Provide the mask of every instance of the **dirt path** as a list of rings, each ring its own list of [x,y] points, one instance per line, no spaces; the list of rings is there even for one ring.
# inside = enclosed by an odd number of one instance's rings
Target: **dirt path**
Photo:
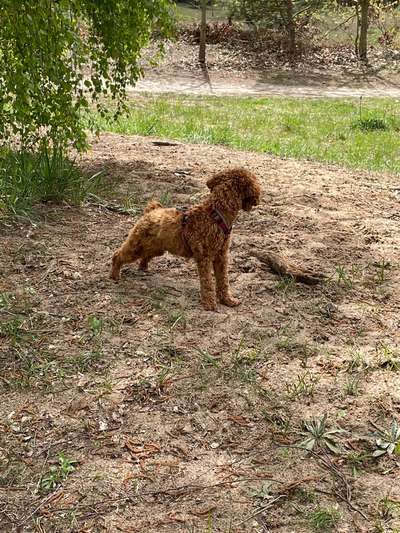
[[[266,76],[256,76],[252,73],[247,76],[219,72],[166,73],[155,74],[150,72],[130,91],[135,92],[164,93],[168,92],[185,94],[225,96],[229,95],[244,96],[278,96],[301,97],[389,97],[396,98],[400,97],[400,83],[396,80],[377,77],[366,78],[337,76],[328,77],[322,74],[314,74],[301,75],[284,72]]]

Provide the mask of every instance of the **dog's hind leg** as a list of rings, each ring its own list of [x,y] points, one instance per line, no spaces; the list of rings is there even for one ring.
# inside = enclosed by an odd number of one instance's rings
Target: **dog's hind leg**
[[[224,248],[221,255],[214,259],[213,264],[216,281],[216,285],[217,295],[219,302],[227,306],[233,307],[239,305],[240,301],[232,296],[229,285],[228,270],[228,249]]]
[[[201,301],[205,309],[211,311],[217,311],[217,306],[215,288],[212,276],[212,261],[208,258],[201,258],[196,260],[200,281],[200,285]]]

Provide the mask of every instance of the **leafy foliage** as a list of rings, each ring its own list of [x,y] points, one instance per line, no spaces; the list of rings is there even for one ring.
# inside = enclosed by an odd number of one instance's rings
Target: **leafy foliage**
[[[141,50],[147,43],[152,32],[157,29],[163,37],[171,34],[171,3],[167,0],[60,0],[56,2],[48,0],[3,0],[0,4],[0,86],[0,144],[19,146],[25,149],[30,149],[50,140],[52,145],[65,147],[70,142],[77,150],[85,147],[85,133],[82,114],[94,100],[103,115],[107,110],[101,98],[109,94],[117,101],[116,112],[120,113],[127,86],[136,82],[141,72],[139,62]]]
[[[58,464],[51,466],[49,471],[42,477],[39,483],[40,489],[44,492],[49,492],[53,490],[63,482],[75,469],[74,465],[77,462],[65,456],[63,452],[60,452],[58,459]]]
[[[397,420],[393,419],[391,426],[389,431],[379,430],[376,434],[377,438],[376,441],[376,450],[372,453],[373,457],[378,457],[385,454],[391,455],[393,454],[400,455],[400,426]]]
[[[325,446],[334,453],[340,453],[340,450],[336,442],[334,437],[336,434],[343,433],[343,430],[339,429],[334,429],[328,430],[326,424],[327,415],[325,415],[321,418],[316,418],[303,422],[304,430],[301,434],[307,438],[300,443],[300,447],[310,451],[319,446]]]

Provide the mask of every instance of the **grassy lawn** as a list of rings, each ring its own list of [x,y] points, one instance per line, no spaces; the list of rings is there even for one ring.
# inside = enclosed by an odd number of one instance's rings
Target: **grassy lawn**
[[[359,100],[327,99],[262,98],[210,97],[176,96],[172,95],[152,96],[140,95],[132,102],[127,115],[114,122],[99,117],[95,119],[100,130],[126,134],[134,134],[166,137],[194,143],[221,144],[237,149],[268,153],[282,157],[313,160],[338,164],[347,167],[400,173],[400,153],[398,140],[400,128],[399,108],[398,101],[391,99],[369,99],[362,102],[361,111]]]

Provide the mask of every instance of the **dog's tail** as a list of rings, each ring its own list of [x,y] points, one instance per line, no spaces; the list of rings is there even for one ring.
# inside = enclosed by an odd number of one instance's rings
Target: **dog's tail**
[[[147,205],[144,211],[144,214],[146,214],[155,209],[158,209],[163,207],[161,203],[157,201],[153,200],[147,204]]]

